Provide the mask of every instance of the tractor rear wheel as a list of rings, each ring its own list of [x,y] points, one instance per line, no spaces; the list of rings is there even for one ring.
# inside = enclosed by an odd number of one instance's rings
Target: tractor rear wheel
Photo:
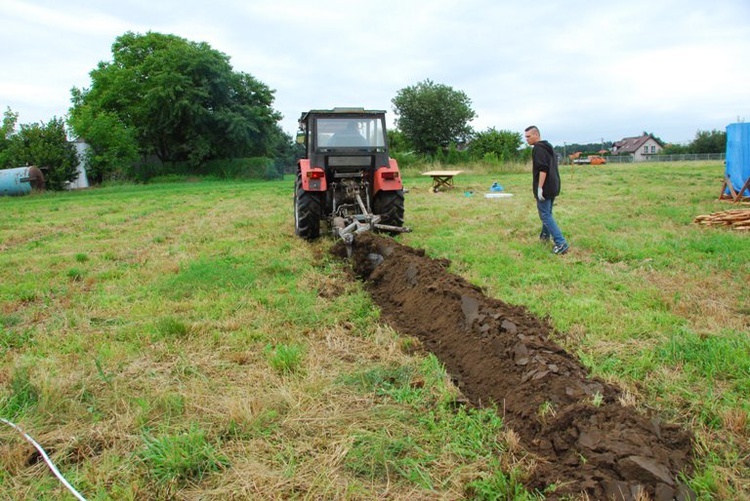
[[[373,205],[373,213],[381,216],[380,224],[401,227],[404,222],[404,193],[402,189],[395,191],[380,191],[375,197]]]
[[[317,193],[305,191],[302,187],[301,175],[298,173],[295,187],[294,206],[295,228],[295,234],[300,237],[309,240],[317,239],[320,235],[320,224],[322,216],[322,197]]]

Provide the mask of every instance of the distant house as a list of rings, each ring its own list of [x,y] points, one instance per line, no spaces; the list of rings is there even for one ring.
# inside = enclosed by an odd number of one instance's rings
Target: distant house
[[[663,146],[655,139],[650,135],[645,134],[641,136],[624,138],[620,141],[614,143],[612,150],[612,155],[632,155],[634,161],[646,161],[650,157],[661,153]]]

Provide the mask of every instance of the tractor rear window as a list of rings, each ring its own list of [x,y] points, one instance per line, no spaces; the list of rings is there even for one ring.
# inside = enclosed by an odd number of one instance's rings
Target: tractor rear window
[[[317,123],[317,146],[322,147],[358,147],[381,148],[385,147],[385,141],[382,122],[380,118],[344,117],[340,118],[318,118]]]

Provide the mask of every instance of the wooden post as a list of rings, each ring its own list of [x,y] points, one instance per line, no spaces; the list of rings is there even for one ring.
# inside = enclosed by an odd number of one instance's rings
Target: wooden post
[[[734,202],[739,202],[746,198],[750,198],[750,178],[746,181],[742,188],[738,191],[735,191],[731,182],[727,175],[725,176],[720,195],[718,200],[730,200]],[[725,194],[725,192],[728,188],[730,194]],[[746,191],[747,195],[743,196]]]

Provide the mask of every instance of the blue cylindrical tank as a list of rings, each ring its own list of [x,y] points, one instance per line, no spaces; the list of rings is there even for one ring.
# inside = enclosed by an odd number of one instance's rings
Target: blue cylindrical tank
[[[750,179],[750,123],[734,123],[727,126],[726,132],[727,136],[726,148],[726,165],[725,174],[735,191],[741,190]],[[748,193],[743,193],[742,196],[750,196]],[[724,193],[728,193],[728,189]]]
[[[33,190],[43,190],[45,183],[43,174],[39,168],[31,166],[0,170],[0,196],[26,195]]]

